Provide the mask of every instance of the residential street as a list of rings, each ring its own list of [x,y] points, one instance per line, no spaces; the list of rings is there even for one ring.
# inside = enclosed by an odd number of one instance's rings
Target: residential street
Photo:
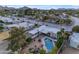
[[[35,23],[42,25],[47,25],[51,27],[54,27],[59,29],[63,28],[68,31],[71,31],[73,26],[78,25],[79,25],[79,18],[71,16],[71,18],[74,23],[72,26],[61,25],[63,26],[51,23],[44,22],[40,21],[27,19],[27,21]]]

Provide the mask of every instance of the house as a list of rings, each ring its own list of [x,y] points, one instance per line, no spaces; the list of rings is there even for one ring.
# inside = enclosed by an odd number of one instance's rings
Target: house
[[[0,20],[2,20],[4,22],[13,22],[12,18],[6,17],[4,17],[0,16]]]
[[[50,33],[50,36],[53,37],[53,36],[56,37],[56,33],[61,30],[59,30],[59,29],[47,26],[43,25],[38,28],[36,28],[28,32],[33,36],[35,37],[39,34],[37,33],[42,33],[46,34]]]
[[[79,49],[79,33],[73,33],[70,37],[70,46],[74,48]]]
[[[62,19],[68,19],[68,15],[64,13],[63,13],[58,16]]]
[[[23,23],[12,24],[4,26],[9,29],[11,29],[13,27],[19,27],[17,28],[21,27],[25,27],[23,28],[28,29],[32,27],[33,26],[35,25],[33,23],[21,22]]]

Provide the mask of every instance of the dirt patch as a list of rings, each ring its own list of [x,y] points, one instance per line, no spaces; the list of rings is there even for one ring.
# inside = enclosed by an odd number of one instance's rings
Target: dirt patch
[[[3,40],[9,37],[9,31],[4,32],[0,33],[0,40]]]

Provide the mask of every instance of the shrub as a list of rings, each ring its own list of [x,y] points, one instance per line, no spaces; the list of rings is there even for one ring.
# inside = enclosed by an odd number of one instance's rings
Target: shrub
[[[4,28],[5,27],[0,26],[0,30],[1,32]]]
[[[56,54],[58,50],[57,46],[56,48],[55,46],[50,53],[52,54]]]
[[[73,27],[72,30],[74,32],[79,32],[79,26],[77,25]]]
[[[38,53],[42,54],[45,54],[46,52],[43,48],[39,50],[41,51]]]
[[[65,21],[67,25],[71,23],[72,22],[71,19],[69,19],[65,20]]]

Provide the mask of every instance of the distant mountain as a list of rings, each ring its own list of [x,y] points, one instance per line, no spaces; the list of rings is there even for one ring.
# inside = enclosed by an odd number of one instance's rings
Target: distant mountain
[[[22,10],[31,9],[31,8],[25,6],[17,9]]]
[[[16,8],[13,7],[9,7],[5,6],[6,7],[0,6],[0,10],[4,9],[8,10],[12,10]]]

